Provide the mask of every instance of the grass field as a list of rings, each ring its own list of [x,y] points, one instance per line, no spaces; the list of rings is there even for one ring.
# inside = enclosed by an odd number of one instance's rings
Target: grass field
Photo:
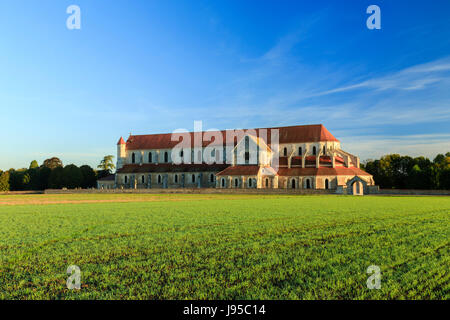
[[[28,195],[0,196],[0,299],[450,299],[450,245],[450,197],[398,197],[208,195]],[[68,265],[78,265],[81,270],[82,290],[69,290],[66,286]],[[377,264],[381,269],[381,290],[368,290],[366,268]]]

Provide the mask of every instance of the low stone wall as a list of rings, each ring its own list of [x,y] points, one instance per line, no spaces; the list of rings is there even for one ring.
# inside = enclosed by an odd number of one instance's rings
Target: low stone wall
[[[0,192],[0,195],[19,195],[36,194],[42,194],[45,192],[43,191],[8,191],[4,192]]]
[[[378,194],[385,195],[444,195],[449,196],[450,194],[450,190],[426,190],[406,189],[380,189]]]
[[[326,194],[335,194],[335,190],[324,190],[302,189],[239,189],[193,188],[171,188],[165,189],[154,188],[150,189],[73,189],[69,190],[53,189],[44,190],[46,194],[84,194],[89,193],[96,194],[94,193],[103,194],[147,194],[297,194],[301,195]]]

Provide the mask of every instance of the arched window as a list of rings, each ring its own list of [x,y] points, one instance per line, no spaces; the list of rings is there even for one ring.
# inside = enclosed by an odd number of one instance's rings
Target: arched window
[[[295,179],[292,179],[291,183],[292,189],[295,189],[296,187],[296,183]]]
[[[265,183],[266,188],[270,187],[269,186],[269,180],[270,179],[266,178]]]
[[[124,183],[127,183],[128,182],[128,178],[126,175],[124,178]]]
[[[132,163],[134,164],[136,160],[136,158],[135,153],[132,153]]]
[[[325,189],[329,189],[329,180],[327,179],[325,179]]]
[[[160,184],[162,179],[161,180],[161,175],[158,175],[158,179],[156,180],[158,180],[158,184]]]
[[[210,182],[213,183],[214,181],[214,174],[210,174]]]
[[[236,177],[235,179],[235,187],[237,188],[239,185],[239,181]]]
[[[287,156],[287,148],[285,147],[283,152],[284,156]]]
[[[148,157],[148,162],[151,163],[153,162],[153,157],[152,152],[149,152]]]
[[[195,174],[192,174],[191,179],[192,179],[192,183],[195,183]]]
[[[178,176],[176,173],[174,176],[174,182],[177,183],[178,183]]]
[[[298,152],[300,157],[301,155],[302,157],[302,147],[299,147]]]
[[[315,145],[313,148],[313,155],[316,155],[317,152],[316,147]]]
[[[222,187],[225,187],[225,179],[223,178],[222,177],[221,182]]]
[[[168,161],[168,152],[165,152],[164,155],[164,162],[167,163]]]
[[[146,183],[145,182],[145,177],[143,174],[141,178],[142,184]]]

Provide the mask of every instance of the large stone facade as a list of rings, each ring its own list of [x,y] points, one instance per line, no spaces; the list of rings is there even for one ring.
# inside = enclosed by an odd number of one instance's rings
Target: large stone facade
[[[115,176],[114,188],[128,189],[157,188],[211,188],[234,189],[291,189],[334,190],[338,193],[361,194],[370,192],[375,184],[371,175],[360,169],[360,161],[358,157],[342,150],[339,141],[322,125],[299,126],[245,130],[234,136],[227,131],[186,133],[183,139],[188,141],[181,145],[180,139],[172,134],[130,135],[126,142],[121,137],[117,145],[117,172]],[[201,143],[194,143],[196,135],[201,137]]]

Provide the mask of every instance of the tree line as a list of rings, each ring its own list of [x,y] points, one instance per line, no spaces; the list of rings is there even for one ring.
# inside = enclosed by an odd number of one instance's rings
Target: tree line
[[[115,167],[112,160],[114,156],[108,155],[103,158],[96,171],[88,165],[83,165],[79,167],[73,164],[64,166],[60,158],[54,157],[47,159],[39,166],[38,162],[34,160],[30,163],[29,168],[15,169],[10,169],[4,172],[0,170],[0,191],[23,191],[34,190],[57,189],[65,188],[69,189],[82,188],[89,188],[96,187],[97,180],[111,174]]]
[[[392,154],[386,155],[377,160],[367,160],[361,167],[369,173],[373,175],[375,183],[382,188],[409,189],[437,189],[450,190],[450,151],[445,154],[438,154],[433,161],[427,158],[422,156],[414,158],[409,156],[402,156],[398,154]]]

